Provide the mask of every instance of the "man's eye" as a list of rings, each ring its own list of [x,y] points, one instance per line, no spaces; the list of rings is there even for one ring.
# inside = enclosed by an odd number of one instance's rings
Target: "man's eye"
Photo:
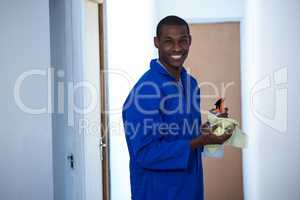
[[[184,39],[179,42],[182,44],[188,44],[188,40],[186,39]]]

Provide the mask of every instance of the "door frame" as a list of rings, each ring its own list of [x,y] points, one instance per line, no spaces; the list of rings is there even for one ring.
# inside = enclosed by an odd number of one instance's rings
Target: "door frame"
[[[105,21],[106,15],[106,10],[105,1],[100,2],[102,3],[98,3],[99,31],[99,46],[100,56],[99,54],[100,62],[100,73],[99,77],[100,87],[99,95],[101,99],[100,111],[101,118],[100,116],[101,122],[100,120],[101,128],[101,135],[103,142],[106,146],[103,150],[102,170],[103,196],[103,200],[110,200],[110,177],[109,142],[109,132],[108,97],[108,87],[107,66],[106,62],[107,60],[106,56],[105,49],[107,49],[106,36],[106,19]]]
[[[210,23],[208,24],[215,23],[220,23],[237,22],[241,23],[245,20],[242,18],[189,18],[185,20],[188,24],[205,24]]]

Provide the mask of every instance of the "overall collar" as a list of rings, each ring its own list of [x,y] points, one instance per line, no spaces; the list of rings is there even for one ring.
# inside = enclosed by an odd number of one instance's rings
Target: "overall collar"
[[[165,75],[170,77],[177,82],[177,80],[168,72],[166,68],[162,66],[158,63],[158,59],[152,59],[150,63],[150,68],[161,74]],[[187,73],[185,68],[183,67],[182,66],[180,74],[180,78],[181,80],[185,80],[186,75]]]

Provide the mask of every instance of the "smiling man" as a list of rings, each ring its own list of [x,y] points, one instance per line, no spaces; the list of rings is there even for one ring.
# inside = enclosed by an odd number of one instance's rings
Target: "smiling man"
[[[188,55],[191,42],[191,37],[188,25],[184,20],[176,16],[167,16],[159,22],[154,40],[155,47],[158,49],[159,59],[153,59],[150,63],[150,68],[139,80],[129,94],[124,104],[122,113],[126,139],[130,157],[130,175],[132,200],[203,200],[203,181],[202,160],[201,153],[204,145],[209,144],[223,144],[230,136],[233,130],[228,130],[228,133],[221,136],[214,135],[209,127],[205,126],[201,126],[200,103],[200,91],[197,81],[190,75],[186,71],[183,64]]]

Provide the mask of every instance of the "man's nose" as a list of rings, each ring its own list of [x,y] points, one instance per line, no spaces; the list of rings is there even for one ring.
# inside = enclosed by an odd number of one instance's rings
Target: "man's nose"
[[[182,47],[179,42],[175,42],[173,48],[174,51],[181,51],[182,49]]]

